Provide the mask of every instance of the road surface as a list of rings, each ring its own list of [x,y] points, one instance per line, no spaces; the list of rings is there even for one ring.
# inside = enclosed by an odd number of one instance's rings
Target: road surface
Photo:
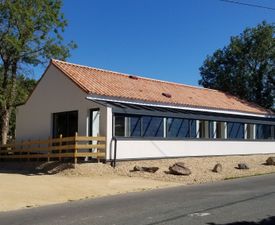
[[[208,184],[189,186],[181,186],[177,187],[138,193],[133,193],[95,199],[78,201],[55,205],[15,211],[10,212],[0,213],[0,225],[70,225],[74,224],[81,225],[122,225],[126,224],[133,225],[157,225],[161,224],[176,225],[198,225],[202,224],[217,225],[275,225],[275,174],[239,179],[224,181],[212,184]]]

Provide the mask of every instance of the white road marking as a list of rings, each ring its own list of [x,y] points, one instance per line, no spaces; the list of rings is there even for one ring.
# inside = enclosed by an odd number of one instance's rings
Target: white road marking
[[[193,214],[189,214],[189,216],[194,217],[194,216],[201,217],[208,216],[211,214],[209,213],[191,213]]]

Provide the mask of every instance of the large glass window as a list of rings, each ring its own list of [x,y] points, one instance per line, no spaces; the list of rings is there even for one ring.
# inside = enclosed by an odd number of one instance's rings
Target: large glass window
[[[274,126],[261,124],[257,124],[256,127],[256,138],[259,139],[274,139]]]
[[[53,138],[58,137],[61,135],[64,137],[68,137],[76,135],[75,134],[78,130],[78,111],[67,111],[69,112],[65,112],[55,113],[53,115]]]
[[[163,123],[163,119],[162,117],[144,116],[142,118],[142,136],[147,137],[163,137],[164,133]]]
[[[228,122],[227,125],[227,138],[230,139],[244,139],[244,124],[242,123]]]
[[[170,138],[195,138],[196,136],[196,121],[192,119],[174,118],[167,118],[167,137]]]
[[[141,135],[141,117],[139,117],[131,116],[131,118],[130,116],[128,120],[129,122],[129,127],[130,125],[129,129],[130,131],[129,136],[134,137],[142,136]]]
[[[140,136],[149,137],[163,137],[164,135],[164,131],[163,120],[165,120],[161,117],[147,116],[142,116],[128,115],[130,116],[122,115],[115,115],[115,136],[130,137],[142,137]]]
[[[190,137],[190,120],[186,119],[176,118],[167,118],[167,137],[178,138],[186,138]]]
[[[275,139],[275,126],[271,125],[255,124],[246,124],[238,122],[211,121],[205,120],[198,120],[182,118],[164,117],[140,115],[131,115],[115,114],[114,121],[114,135],[124,137],[152,137],[175,138],[182,139],[191,138],[214,139],[244,139],[253,140],[256,135],[256,139]],[[70,130],[69,134],[74,134],[75,130],[77,130],[77,112],[66,114],[66,113],[54,115],[54,135],[62,134],[67,135],[67,130]],[[71,125],[67,128],[68,119]]]
[[[117,115],[115,117],[115,136],[120,136],[124,137],[125,135],[125,116],[121,116]]]

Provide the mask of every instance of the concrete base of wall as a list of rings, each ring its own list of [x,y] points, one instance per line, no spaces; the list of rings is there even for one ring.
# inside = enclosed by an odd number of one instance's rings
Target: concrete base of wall
[[[263,154],[275,153],[275,142],[269,141],[266,142],[262,141],[217,141],[201,140],[199,141],[195,140],[181,141],[177,140],[173,141],[162,141],[158,140],[154,141],[146,140],[118,140],[117,145],[117,160],[149,159],[168,158],[173,158],[189,156],[212,156],[235,155]],[[110,151],[110,157],[106,159],[108,160],[112,159],[114,154],[113,144]]]

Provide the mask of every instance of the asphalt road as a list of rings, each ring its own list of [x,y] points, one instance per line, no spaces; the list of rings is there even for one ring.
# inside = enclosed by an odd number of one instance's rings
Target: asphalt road
[[[133,225],[142,224],[147,225],[172,224],[183,225],[197,225],[201,224],[218,225],[275,225],[275,175],[269,175],[224,181],[213,184],[207,184],[191,186],[183,186],[139,193],[133,193],[95,199],[78,201],[49,206],[3,213],[0,213],[0,225],[69,225],[73,224],[84,225],[121,225],[126,224]]]

